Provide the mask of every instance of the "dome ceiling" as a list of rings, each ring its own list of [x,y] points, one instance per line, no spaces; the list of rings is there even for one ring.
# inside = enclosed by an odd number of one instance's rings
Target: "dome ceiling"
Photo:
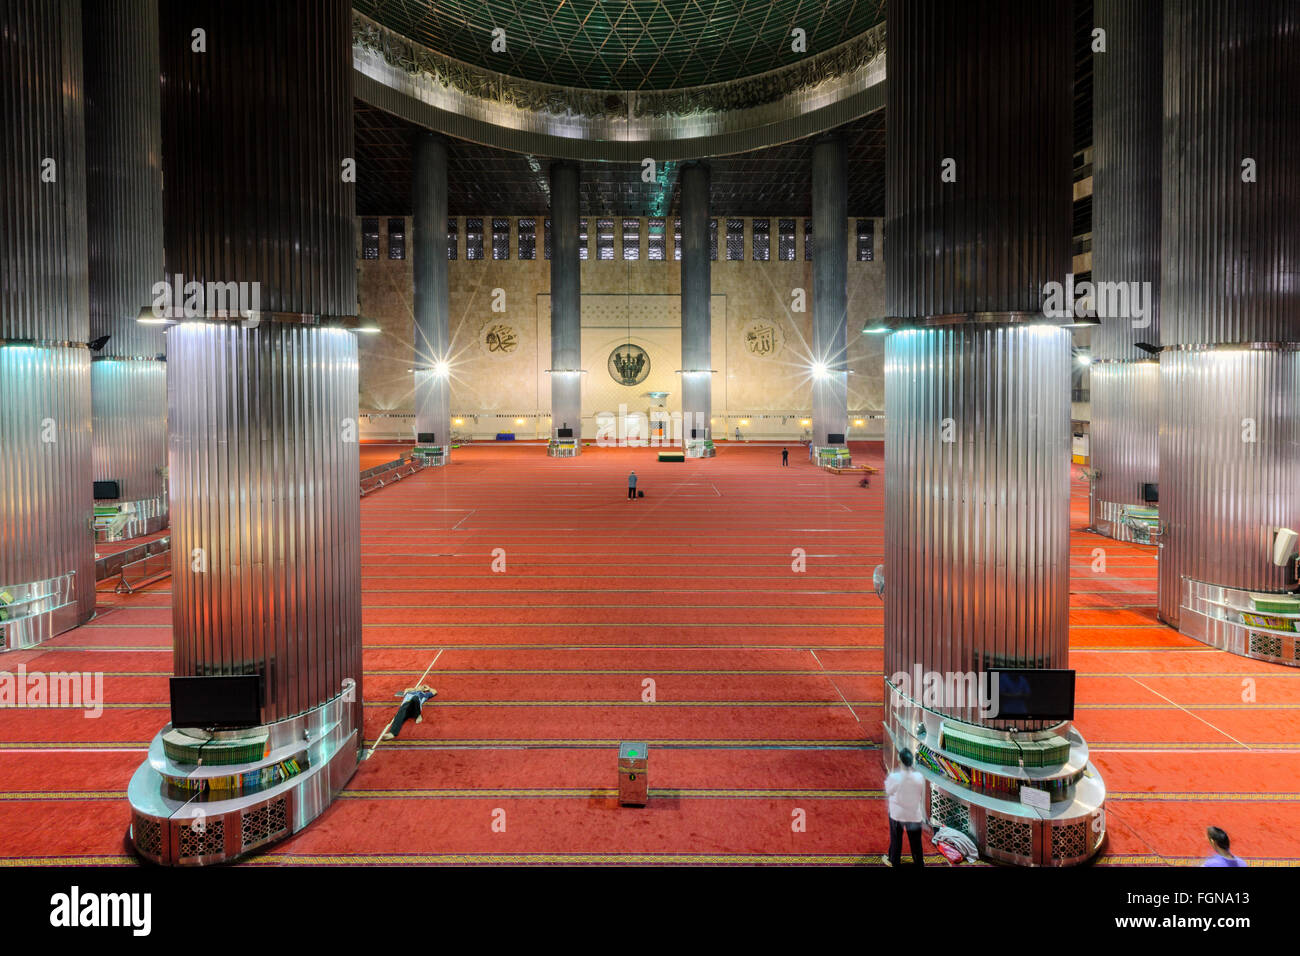
[[[354,0],[355,9],[392,30],[437,52],[484,68],[535,81],[588,89],[661,90],[724,82],[767,72],[824,52],[870,29],[884,19],[884,0],[558,0]],[[806,33],[806,53],[792,51],[795,28]],[[505,51],[494,51],[494,30],[501,30],[495,45]]]

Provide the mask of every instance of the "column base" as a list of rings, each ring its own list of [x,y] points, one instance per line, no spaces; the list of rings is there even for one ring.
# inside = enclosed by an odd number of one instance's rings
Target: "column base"
[[[1184,578],[1181,598],[1178,629],[1183,634],[1218,649],[1240,656],[1300,668],[1300,595],[1290,592],[1254,592],[1204,583]]]
[[[29,648],[80,625],[90,617],[81,618],[77,596],[76,571],[71,571],[53,578],[21,585],[0,585],[0,652]],[[94,582],[85,582],[85,586],[93,588]]]
[[[1155,545],[1160,534],[1159,508],[1152,506],[1103,501],[1097,501],[1096,506],[1096,516],[1089,530],[1114,540],[1149,545]]]
[[[361,750],[360,729],[354,726],[355,705],[341,694],[308,713],[250,730],[215,733],[207,740],[203,731],[177,731],[168,725],[152,740],[147,761],[135,772],[127,791],[132,815],[128,835],[136,854],[149,861],[167,866],[199,866],[229,862],[297,833],[324,812],[358,767]]]
[[[169,519],[167,500],[162,497],[134,501],[114,502],[95,505],[94,525],[96,542],[103,543],[130,540],[160,531],[168,527]]]
[[[1089,761],[1086,741],[1068,722],[1045,730],[1014,733],[956,720],[915,703],[885,681],[886,771],[894,769],[897,752],[905,746],[915,754],[914,766],[926,780],[926,803],[933,828],[948,827],[963,833],[975,843],[983,859],[1011,865],[1061,867],[1086,863],[1100,850],[1105,839],[1105,785]],[[1043,809],[1020,802],[1020,788],[1032,788],[1051,802]]]
[[[693,439],[687,441],[685,445],[685,456],[688,458],[711,458],[716,457],[716,449],[712,439]]]
[[[849,449],[843,446],[810,446],[810,456],[812,463],[823,468],[843,468],[851,465],[851,455]]]
[[[557,458],[570,457],[577,457],[580,453],[578,439],[552,439],[548,442],[547,453],[549,457]]]

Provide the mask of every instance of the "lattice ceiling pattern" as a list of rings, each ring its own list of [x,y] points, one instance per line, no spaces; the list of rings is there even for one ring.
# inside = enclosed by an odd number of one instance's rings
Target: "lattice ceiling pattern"
[[[669,89],[728,81],[780,68],[839,45],[876,25],[884,16],[884,0],[559,0],[354,0],[354,8],[385,26],[433,50],[479,66],[526,79],[575,87],[624,90]],[[792,50],[794,28],[806,31],[806,53]],[[493,51],[494,30],[503,30],[505,51]]]
[[[712,172],[711,206],[714,216],[806,216],[811,214],[811,138],[784,145],[709,161]],[[458,141],[450,141],[448,169],[449,211],[450,215],[544,215],[549,207],[548,160]],[[356,116],[357,194],[358,215],[407,215],[411,210],[413,140],[419,127],[357,102]],[[674,216],[679,209],[678,163],[662,164],[656,183],[643,183],[640,165],[584,163],[581,180],[581,204],[583,215]],[[849,215],[854,216],[884,216],[885,117],[882,109],[844,127],[849,157]]]

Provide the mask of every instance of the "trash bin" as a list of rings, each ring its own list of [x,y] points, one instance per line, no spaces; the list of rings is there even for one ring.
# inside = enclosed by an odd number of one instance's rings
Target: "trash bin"
[[[618,763],[619,783],[619,802],[621,806],[644,807],[648,802],[648,757],[646,744],[642,742],[624,742],[620,744]]]

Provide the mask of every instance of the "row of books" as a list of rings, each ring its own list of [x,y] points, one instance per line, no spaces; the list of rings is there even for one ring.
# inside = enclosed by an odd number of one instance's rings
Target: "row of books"
[[[222,798],[247,792],[255,792],[273,786],[302,772],[305,761],[292,758],[265,767],[239,774],[208,778],[168,778],[177,790],[187,793],[209,792],[217,794]]]
[[[981,736],[959,732],[950,727],[945,727],[941,742],[943,749],[981,762],[1006,766],[1018,766],[1023,759],[1023,766],[1040,768],[1058,766],[1067,762],[1070,754],[1070,744],[1068,740],[1058,735],[1038,739],[1017,741]]]
[[[927,769],[972,790],[1009,800],[1018,800],[1020,789],[1024,786],[1030,786],[1048,793],[1052,802],[1060,802],[1070,799],[1073,788],[1082,775],[1082,770],[1067,776],[1045,780],[1029,781],[965,767],[920,744],[916,756],[917,762]]]

